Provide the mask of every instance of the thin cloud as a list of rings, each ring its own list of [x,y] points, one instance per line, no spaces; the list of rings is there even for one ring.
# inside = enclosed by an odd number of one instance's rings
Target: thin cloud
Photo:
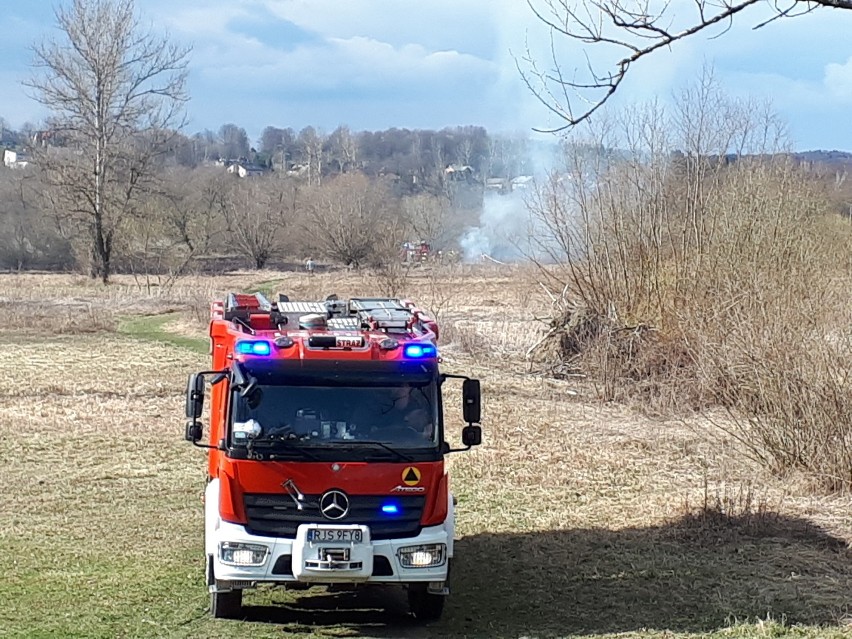
[[[548,68],[550,45],[547,31],[522,1],[514,0],[273,0],[146,0],[137,4],[143,24],[168,30],[174,39],[193,46],[190,74],[191,101],[188,108],[194,130],[233,121],[255,132],[270,124],[300,128],[308,124],[330,128],[344,121],[354,128],[419,127],[478,123],[492,130],[524,130],[557,124],[525,89],[515,65],[528,43],[535,58]],[[656,98],[664,102],[699,73],[706,61],[713,64],[723,89],[772,100],[801,144],[852,148],[852,133],[838,128],[852,99],[852,48],[846,44],[852,12],[818,10],[800,18],[778,21],[754,32],[751,27],[769,15],[771,7],[758,6],[738,18],[730,31],[714,41],[700,34],[638,63],[614,100],[614,106]],[[49,2],[24,2],[3,9],[7,32],[0,44],[0,115],[17,124],[38,118],[38,106],[27,99],[19,81],[29,73],[28,44],[55,34]],[[559,43],[563,71],[584,70],[587,54],[604,69],[609,61],[598,48]],[[683,20],[695,9],[691,0],[672,0]]]
[[[852,102],[852,56],[843,64],[838,64],[834,63],[826,65],[824,76],[824,84],[830,94],[846,103]]]

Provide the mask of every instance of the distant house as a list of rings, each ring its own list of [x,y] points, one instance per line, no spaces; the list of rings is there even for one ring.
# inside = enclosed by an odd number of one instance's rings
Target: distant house
[[[505,178],[487,178],[485,182],[485,190],[502,194],[509,192],[512,189],[510,184]]]
[[[513,178],[510,183],[512,190],[525,189],[534,186],[534,180],[533,176],[524,175]]]
[[[229,165],[226,170],[230,174],[234,174],[241,178],[252,177],[263,175],[267,170],[266,168],[258,165],[247,163],[236,162]]]
[[[452,181],[472,181],[474,174],[474,169],[468,165],[461,165],[449,164],[444,170],[445,176]]]
[[[287,171],[287,175],[294,176],[300,176],[308,173],[310,168],[309,164],[299,163],[291,163]]]
[[[22,154],[19,155],[16,151],[8,150],[4,150],[4,155],[3,159],[5,167],[12,169],[21,169],[26,167],[29,163],[28,159]]]

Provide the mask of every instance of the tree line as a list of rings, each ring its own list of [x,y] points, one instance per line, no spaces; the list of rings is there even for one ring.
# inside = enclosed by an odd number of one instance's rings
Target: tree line
[[[448,166],[469,167],[479,181],[490,177],[509,179],[534,172],[532,157],[536,150],[526,133],[494,134],[479,126],[446,127],[440,130],[393,128],[377,131],[353,131],[344,124],[327,133],[318,127],[306,126],[297,131],[291,127],[265,126],[256,144],[252,142],[245,128],[233,123],[225,123],[216,131],[207,129],[191,134],[174,130],[163,155],[164,165],[190,168],[214,165],[223,161],[242,162],[273,171],[310,171],[313,181],[356,170],[370,176],[395,175],[406,180],[410,192],[441,189],[440,179]],[[18,129],[12,127],[0,116],[0,146],[26,155],[36,145],[66,147],[71,142],[58,131],[49,131],[49,121],[40,125],[26,123]]]
[[[294,129],[266,127],[255,150],[243,128],[225,123],[215,136],[210,131],[185,136],[186,82],[190,51],[140,23],[133,0],[75,0],[54,10],[59,34],[34,45],[33,73],[23,84],[50,114],[38,131],[14,132],[3,126],[1,139],[28,153],[28,166],[20,173],[2,175],[0,260],[19,269],[31,264],[80,268],[106,283],[117,267],[126,268],[139,255],[148,266],[153,255],[168,257],[170,271],[181,272],[191,260],[213,251],[242,253],[260,268],[276,255],[312,251],[357,267],[375,256],[380,239],[391,247],[418,229],[408,210],[444,215],[451,208],[476,208],[476,183],[495,172],[505,175],[522,169],[515,142],[490,138],[482,127],[459,127],[437,131],[393,130],[355,133],[342,125],[327,135],[313,127]],[[222,166],[242,162],[237,175],[264,177],[245,184],[223,179]]]
[[[55,10],[60,36],[34,45],[34,70],[25,85],[50,114],[38,130],[14,131],[0,125],[0,140],[29,153],[28,168],[0,174],[0,263],[10,267],[75,267],[106,283],[116,268],[182,272],[193,262],[210,255],[238,255],[260,268],[276,257],[304,257],[307,252],[352,266],[388,258],[405,239],[425,240],[449,249],[463,227],[476,221],[486,179],[494,176],[505,179],[532,172],[531,143],[523,136],[490,136],[483,127],[453,127],[438,131],[397,129],[375,132],[354,132],[344,125],[327,134],[311,126],[301,129],[266,127],[254,149],[244,128],[230,122],[214,132],[185,135],[186,75],[190,51],[141,26],[132,0],[76,0]],[[225,178],[224,165],[239,161],[247,176],[251,167],[258,176],[245,180]]]
[[[35,162],[20,170],[0,170],[0,268],[11,269],[77,270],[107,282],[114,272],[173,279],[191,270],[225,263],[239,267],[263,268],[274,262],[298,262],[310,258],[357,268],[368,266],[384,268],[403,259],[401,248],[404,242],[427,240],[435,250],[453,251],[465,228],[477,222],[479,209],[466,208],[455,187],[444,194],[426,192],[403,195],[395,191],[396,182],[390,177],[371,177],[355,170],[312,185],[304,177],[272,173],[245,179],[227,173],[220,167],[171,167],[156,175],[156,187],[143,189],[122,207],[113,207],[100,228],[106,243],[98,245],[90,211],[64,204],[46,167]]]
[[[89,141],[67,123],[45,135],[45,130],[28,125],[17,131],[1,121],[0,141],[28,162],[25,168],[0,167],[0,269],[76,269],[106,282],[114,271],[173,277],[216,260],[263,269],[270,261],[316,259],[357,267],[397,261],[403,241],[428,241],[435,251],[454,252],[465,229],[477,223],[481,209],[485,176],[513,176],[532,169],[530,141],[522,136],[491,136],[481,127],[446,128],[441,131],[394,129],[353,133],[343,126],[327,135],[310,126],[299,131],[266,127],[257,149],[250,147],[245,129],[225,124],[216,135],[209,131],[189,136],[165,127],[135,131],[101,153],[111,153],[109,162],[91,171],[92,162],[98,165],[97,130]],[[265,168],[262,174],[243,179],[227,171],[222,159]],[[453,168],[470,167],[454,175]]]

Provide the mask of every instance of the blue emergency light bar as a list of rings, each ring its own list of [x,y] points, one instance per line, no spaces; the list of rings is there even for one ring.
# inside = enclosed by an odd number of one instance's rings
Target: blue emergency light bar
[[[404,357],[412,359],[421,359],[435,357],[437,356],[437,350],[435,346],[431,344],[419,344],[416,343],[412,344],[406,344],[403,349]]]
[[[236,343],[235,348],[238,353],[246,355],[250,355],[267,356],[271,354],[271,346],[269,342],[265,341],[240,341]]]

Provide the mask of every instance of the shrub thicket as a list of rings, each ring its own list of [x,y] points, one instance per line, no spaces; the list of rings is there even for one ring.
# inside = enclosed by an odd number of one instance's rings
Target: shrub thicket
[[[708,80],[682,95],[672,114],[656,107],[629,114],[617,123],[606,123],[597,136],[566,146],[566,167],[540,188],[531,206],[539,232],[537,251],[554,259],[559,267],[542,269],[554,289],[562,291],[547,348],[560,365],[568,362],[592,374],[604,400],[621,400],[638,396],[656,410],[723,406],[731,415],[719,425],[738,440],[748,454],[776,471],[802,470],[812,474],[825,488],[852,488],[852,341],[848,292],[850,228],[833,217],[815,184],[781,152],[782,129],[769,111],[725,99]]]

